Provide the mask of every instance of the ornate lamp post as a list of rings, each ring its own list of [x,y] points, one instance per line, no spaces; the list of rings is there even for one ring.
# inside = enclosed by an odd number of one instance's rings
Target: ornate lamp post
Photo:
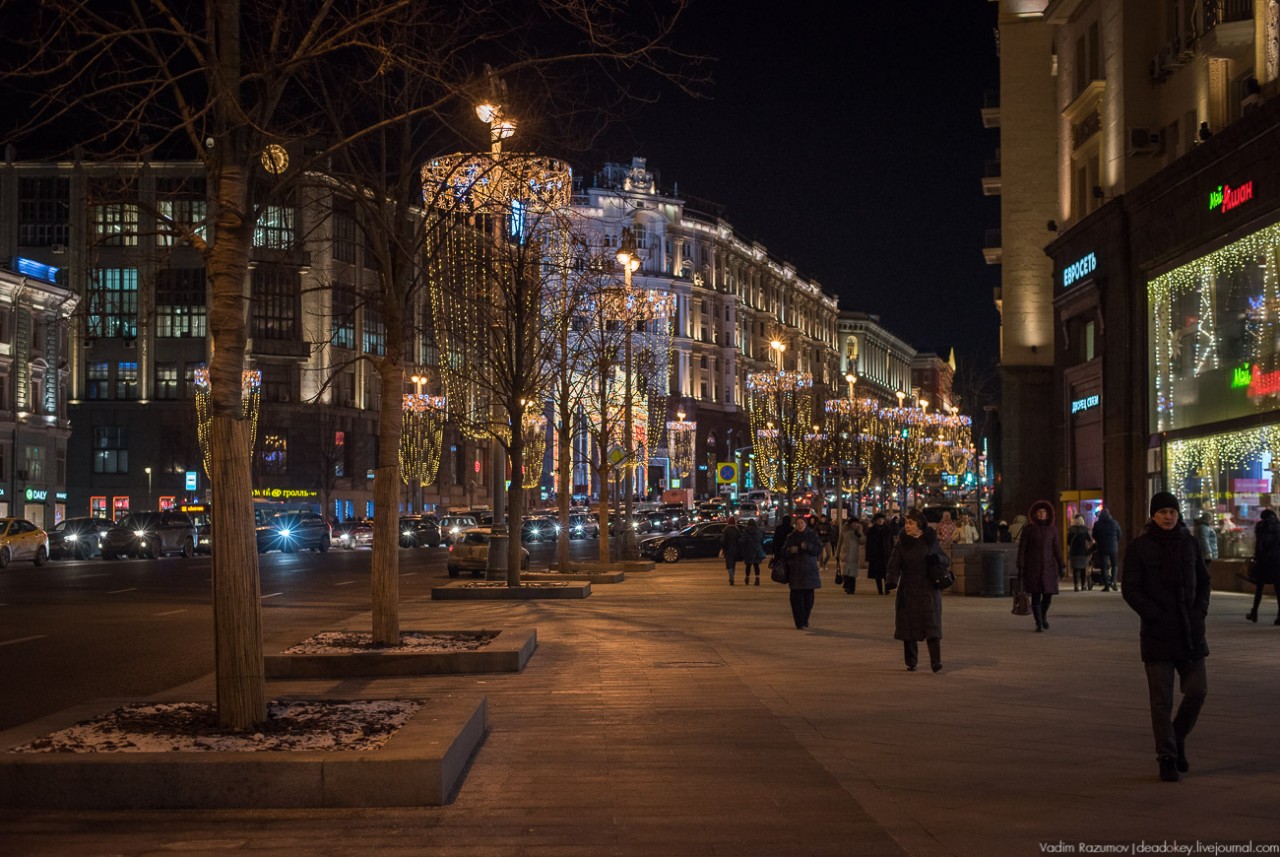
[[[686,413],[681,409],[677,414],[677,420],[667,422],[669,459],[672,470],[682,481],[693,473],[694,439],[696,435],[696,421],[686,421]]]
[[[625,374],[624,433],[626,458],[623,471],[625,475],[624,496],[624,510],[620,536],[620,547],[622,560],[639,560],[633,523],[634,485],[634,458],[635,452],[633,428],[633,397],[634,375],[633,356],[634,320],[628,318],[624,346]],[[632,229],[624,227],[622,231],[622,242],[617,253],[617,259],[623,270],[625,294],[629,300],[632,296],[632,275],[641,265],[636,249]]]

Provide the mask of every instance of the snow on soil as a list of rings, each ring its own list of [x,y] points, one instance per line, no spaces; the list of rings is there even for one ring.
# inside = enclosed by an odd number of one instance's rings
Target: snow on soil
[[[579,585],[571,582],[553,581],[522,581],[518,587],[512,587],[507,583],[499,581],[476,581],[461,584],[459,588],[494,589],[519,588],[566,588],[570,586]]]
[[[226,732],[218,726],[215,707],[207,703],[132,704],[14,748],[8,752],[31,753],[134,753],[216,751],[247,752],[274,751],[344,751],[380,749],[424,704],[416,700],[370,700],[366,701],[278,701],[268,703],[268,719],[253,733]]]
[[[443,653],[478,650],[488,645],[497,636],[497,632],[402,632],[399,646],[386,646],[375,644],[371,633],[332,631],[319,633],[285,650],[282,654],[342,654],[376,652],[395,654]]]

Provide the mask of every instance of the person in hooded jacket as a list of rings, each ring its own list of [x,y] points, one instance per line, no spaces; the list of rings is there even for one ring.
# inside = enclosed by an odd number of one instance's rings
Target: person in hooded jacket
[[[932,670],[936,673],[942,669],[940,650],[942,601],[941,591],[930,585],[927,566],[931,559],[949,568],[950,560],[940,546],[936,536],[919,510],[910,510],[904,522],[904,528],[894,548],[888,563],[888,591],[897,591],[895,603],[895,638],[903,642],[905,664],[909,671],[915,671],[918,663],[918,641],[925,640],[929,651]]]
[[[1017,564],[1023,589],[1030,595],[1037,633],[1049,629],[1047,615],[1053,596],[1059,592],[1058,582],[1059,576],[1065,569],[1060,538],[1054,523],[1054,512],[1052,503],[1041,500],[1032,504],[1029,511],[1029,522],[1023,527],[1019,540]]]
[[[1027,523],[1027,516],[1018,513],[1009,525],[1008,531],[1013,542],[1017,542],[1020,540],[1022,531]]]
[[[815,598],[815,590],[821,587],[821,575],[817,561],[824,549],[824,544],[819,534],[811,527],[803,516],[796,516],[792,531],[787,535],[782,551],[783,562],[787,562],[790,603],[796,629],[807,629]]]
[[[1085,590],[1089,575],[1088,567],[1093,548],[1093,544],[1083,516],[1078,514],[1074,516],[1072,525],[1067,532],[1068,556],[1073,575],[1073,591]]]
[[[887,573],[887,565],[893,549],[894,541],[892,532],[883,513],[877,512],[872,519],[872,524],[866,535],[866,555],[868,566],[867,577],[875,581],[878,594],[885,594],[884,580]]]
[[[1203,512],[1196,521],[1195,532],[1200,543],[1202,554],[1206,562],[1219,559],[1218,540],[1217,533],[1213,527],[1211,515],[1207,512]]]
[[[1207,694],[1206,659],[1209,653],[1204,622],[1209,608],[1211,580],[1197,540],[1182,524],[1176,497],[1165,491],[1152,496],[1149,519],[1141,534],[1129,544],[1121,587],[1123,599],[1140,616],[1140,648],[1148,683],[1150,712],[1160,777],[1164,781],[1177,781],[1189,769],[1184,741],[1193,729]],[[1176,715],[1172,716],[1175,673],[1180,680],[1182,696]]]
[[[1092,537],[1096,547],[1096,551],[1101,560],[1101,572],[1103,584],[1103,591],[1116,591],[1116,577],[1118,569],[1118,548],[1121,536],[1121,528],[1105,508],[1100,511],[1092,529]]]
[[[1255,554],[1252,565],[1251,579],[1255,585],[1253,606],[1245,618],[1251,622],[1256,622],[1258,612],[1266,585],[1270,584],[1277,597],[1277,602],[1280,606],[1280,519],[1272,509],[1264,509],[1261,513],[1261,517],[1255,528]],[[1273,624],[1280,625],[1280,613]]]
[[[783,556],[783,549],[786,539],[793,530],[792,518],[789,514],[782,517],[773,534],[772,548],[775,559],[781,560]]]

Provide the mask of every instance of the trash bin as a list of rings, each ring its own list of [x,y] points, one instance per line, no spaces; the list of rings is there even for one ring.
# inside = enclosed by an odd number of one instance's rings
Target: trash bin
[[[999,549],[984,550],[983,563],[983,585],[981,593],[982,597],[1003,597],[1006,593],[1005,568],[1005,552]]]

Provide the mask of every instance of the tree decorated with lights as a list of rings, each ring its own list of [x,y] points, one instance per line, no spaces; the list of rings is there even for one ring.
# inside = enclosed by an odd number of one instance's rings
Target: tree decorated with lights
[[[757,477],[768,490],[784,493],[789,505],[803,474],[808,470],[814,449],[813,410],[813,382],[810,373],[785,370],[783,360],[786,345],[776,339],[770,344],[777,358],[777,368],[748,374],[746,385],[749,398]]]

